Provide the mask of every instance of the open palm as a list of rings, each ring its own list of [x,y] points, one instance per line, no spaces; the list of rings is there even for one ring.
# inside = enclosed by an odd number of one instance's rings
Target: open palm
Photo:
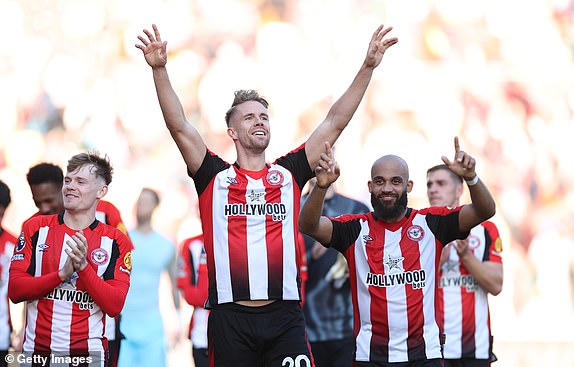
[[[152,34],[149,30],[145,29],[143,31],[147,38],[141,35],[137,36],[140,41],[142,43],[134,45],[143,52],[146,62],[152,67],[161,67],[165,66],[167,59],[167,53],[166,49],[167,43],[166,41],[162,42],[161,37],[156,25],[152,25],[154,33]]]
[[[366,65],[373,68],[377,67],[380,63],[386,50],[390,47],[398,42],[398,38],[395,37],[391,38],[384,38],[392,29],[392,27],[384,28],[384,25],[380,25],[375,32],[374,32],[370,42],[365,61]]]

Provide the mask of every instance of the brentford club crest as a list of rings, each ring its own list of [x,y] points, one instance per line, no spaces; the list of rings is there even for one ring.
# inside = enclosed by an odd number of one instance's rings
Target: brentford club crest
[[[272,170],[267,173],[266,177],[266,181],[271,185],[278,186],[276,185],[281,185],[283,182],[284,178],[282,173],[276,170]]]
[[[107,261],[109,256],[106,250],[105,250],[101,248],[97,248],[91,251],[90,258],[92,263],[99,266],[104,265]]]
[[[412,225],[407,229],[406,234],[409,239],[413,241],[420,241],[424,236],[424,231],[422,227],[418,225]]]

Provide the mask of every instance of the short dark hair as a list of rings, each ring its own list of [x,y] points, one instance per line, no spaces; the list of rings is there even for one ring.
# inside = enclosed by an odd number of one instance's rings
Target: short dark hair
[[[11,199],[10,190],[7,184],[0,180],[0,206],[7,208],[11,202]]]
[[[448,171],[455,181],[457,181],[462,184],[463,183],[463,179],[462,177],[458,175],[450,169],[448,167],[446,164],[439,164],[428,169],[427,172],[427,176],[431,173],[435,171],[441,170],[445,170]]]
[[[86,153],[80,153],[75,155],[68,160],[67,171],[69,172],[73,172],[86,165],[93,165],[95,168],[95,172],[96,176],[103,178],[107,186],[111,183],[112,179],[113,169],[110,162],[108,155],[100,156],[99,152],[95,151],[90,151]]]
[[[260,103],[266,108],[268,108],[269,104],[267,100],[261,96],[260,96],[258,92],[254,90],[239,90],[234,92],[234,99],[230,108],[225,115],[225,120],[228,128],[230,125],[230,119],[236,109],[236,106],[245,102],[250,101],[255,101]]]
[[[64,175],[62,169],[58,166],[51,163],[44,162],[33,166],[30,168],[26,176],[29,185],[31,186],[46,183],[52,183],[62,188]]]

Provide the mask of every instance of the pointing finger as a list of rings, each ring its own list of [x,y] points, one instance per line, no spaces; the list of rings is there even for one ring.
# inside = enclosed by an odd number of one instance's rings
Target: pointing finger
[[[325,152],[328,157],[331,157],[331,146],[329,142],[327,140],[324,144],[325,148]]]
[[[456,156],[458,156],[458,154],[460,151],[459,141],[457,136],[455,136],[454,139],[455,155]]]

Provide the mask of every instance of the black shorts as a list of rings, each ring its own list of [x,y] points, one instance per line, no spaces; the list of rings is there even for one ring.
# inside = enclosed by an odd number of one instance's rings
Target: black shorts
[[[7,367],[8,365],[7,360],[8,350],[0,350],[0,367]]]
[[[207,348],[197,348],[193,347],[192,350],[192,355],[195,367],[209,367],[208,352]]]
[[[443,363],[442,359],[439,358],[435,359],[431,359],[406,362],[381,363],[377,362],[353,362],[353,367],[442,367]]]
[[[355,338],[352,337],[347,338],[317,342],[311,342],[310,344],[315,363],[319,367],[323,366],[338,367],[350,367],[352,364],[355,346]]]
[[[445,359],[444,362],[444,367],[487,367],[491,366],[491,361],[486,359]]]
[[[209,315],[208,330],[208,342],[210,365],[217,367],[255,367],[259,366],[280,367],[284,366],[301,367],[309,367],[314,366],[306,333],[304,317],[299,303],[295,301],[276,301],[268,305],[259,307],[251,307],[230,303],[219,305],[212,308]]]

